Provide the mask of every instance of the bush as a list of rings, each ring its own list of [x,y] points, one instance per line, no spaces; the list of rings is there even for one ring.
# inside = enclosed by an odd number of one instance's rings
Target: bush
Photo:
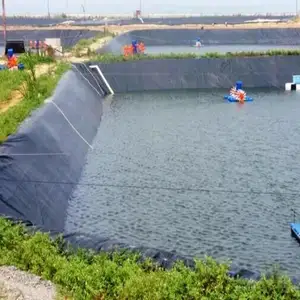
[[[123,251],[111,253],[96,253],[80,249],[75,251],[70,248],[62,248],[62,239],[51,240],[47,234],[38,232],[32,235],[27,232],[23,226],[13,224],[1,217],[0,222],[0,265],[13,265],[23,270],[32,272],[59,285],[66,293],[70,294],[76,299],[130,299],[135,300],[147,299],[151,300],[202,299],[215,299],[234,300],[242,299],[265,300],[282,299],[289,300],[300,299],[300,293],[298,288],[292,284],[288,278],[275,273],[269,278],[263,278],[257,282],[240,279],[233,279],[227,275],[228,265],[218,263],[209,257],[202,261],[197,260],[195,270],[190,269],[181,262],[176,263],[171,270],[165,270],[157,266],[149,260],[141,262],[139,254]]]

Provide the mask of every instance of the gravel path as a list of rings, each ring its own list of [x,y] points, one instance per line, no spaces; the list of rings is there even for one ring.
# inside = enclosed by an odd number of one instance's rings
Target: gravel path
[[[42,280],[40,277],[21,271],[14,267],[0,267],[0,299],[11,300],[56,300],[56,291],[55,287],[51,282]]]

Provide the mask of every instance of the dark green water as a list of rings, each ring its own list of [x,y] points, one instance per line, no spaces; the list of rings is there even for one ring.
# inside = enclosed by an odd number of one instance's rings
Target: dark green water
[[[296,263],[300,257],[300,247],[290,235],[289,223],[292,219],[291,208],[300,209],[299,195],[300,191],[300,125],[299,121],[300,101],[299,92],[259,91],[246,91],[255,98],[254,102],[240,105],[223,101],[224,91],[188,91],[117,95],[111,100],[106,100],[103,119],[94,143],[94,150],[89,153],[81,181],[71,200],[66,225],[67,230],[94,234],[100,237],[108,237],[137,246],[141,245],[176,251],[184,255],[201,257],[206,254],[222,260],[229,259],[236,265],[252,270],[264,271],[277,264],[293,275],[300,275],[300,266]],[[89,182],[96,185],[83,185]]]

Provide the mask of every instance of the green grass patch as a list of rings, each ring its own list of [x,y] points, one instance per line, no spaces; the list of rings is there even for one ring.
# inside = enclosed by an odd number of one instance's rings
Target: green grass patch
[[[6,140],[6,139],[10,134],[15,133],[20,124],[30,115],[31,111],[35,109],[41,105],[47,97],[51,95],[63,73],[69,68],[69,64],[57,63],[55,70],[51,73],[45,74],[37,78],[34,75],[34,71],[29,73],[25,72],[10,72],[19,79],[18,74],[23,74],[22,80],[26,83],[26,89],[24,92],[24,96],[23,100],[3,113],[0,113],[0,143]],[[16,88],[19,85],[15,84]]]
[[[22,83],[26,80],[27,76],[26,72],[22,71],[16,71],[2,70],[0,73],[0,102],[7,101],[12,91],[18,89]],[[18,63],[24,63],[25,69],[29,69],[43,63],[52,63],[54,62],[53,58],[46,56],[32,55],[26,54],[22,54],[18,59]]]
[[[11,94],[12,91],[18,89],[24,80],[25,80],[26,76],[25,72],[17,71],[2,70],[1,72],[0,70],[0,103],[3,102],[7,101],[7,100]]]
[[[101,39],[107,37],[115,37],[115,34],[108,31],[109,30],[104,29],[104,31],[102,32],[97,33],[94,37],[86,39],[82,39],[77,42],[77,44],[70,48],[69,49],[70,50],[73,52],[76,57],[80,57],[86,55],[90,56],[96,54],[90,48],[92,44],[96,43]],[[65,51],[69,50],[66,48],[63,50]],[[84,53],[84,54],[82,53],[83,51]]]
[[[198,260],[194,270],[188,268],[179,262],[170,270],[165,270],[157,266],[149,260],[141,262],[138,255],[130,252],[100,253],[96,254],[90,251],[80,249],[75,251],[65,247],[61,238],[52,241],[47,234],[39,233],[29,234],[22,225],[13,225],[10,221],[0,218],[0,265],[13,265],[23,270],[31,272],[55,283],[69,295],[72,295],[74,299],[130,299],[135,300],[147,299],[151,300],[212,299],[234,300],[247,299],[259,300],[288,299],[300,299],[300,293],[298,288],[292,284],[290,280],[276,272],[269,278],[263,278],[257,282],[231,278],[227,275],[228,265],[218,263],[212,259],[208,258],[202,261]]]
[[[206,53],[201,55],[196,53],[167,53],[157,54],[135,55],[127,57],[120,55],[116,55],[108,53],[106,54],[98,55],[92,58],[95,62],[111,63],[131,61],[147,60],[168,59],[190,59],[213,58],[225,58],[248,57],[253,57],[276,56],[296,56],[300,55],[300,50],[270,50],[263,52],[250,51],[244,52],[228,52],[223,54],[216,52]]]
[[[41,55],[26,53],[19,56],[18,61],[19,63],[23,63],[25,67],[25,69],[30,69],[30,68],[39,64],[48,64],[56,62],[54,61],[56,60],[52,57],[45,55]]]

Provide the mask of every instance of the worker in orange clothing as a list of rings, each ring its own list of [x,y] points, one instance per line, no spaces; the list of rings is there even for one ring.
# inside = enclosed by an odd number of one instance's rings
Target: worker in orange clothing
[[[124,56],[128,56],[128,47],[126,44],[123,48],[123,54]]]
[[[145,49],[145,46],[143,42],[140,42],[138,45],[139,53],[144,53]]]
[[[132,45],[129,45],[129,54],[132,55],[133,55],[136,49],[135,49],[134,45],[130,44]]]
[[[7,58],[8,60],[7,65],[9,69],[11,69],[15,67],[18,67],[18,63],[17,58],[14,54],[13,51],[13,49],[8,49],[7,52]]]

